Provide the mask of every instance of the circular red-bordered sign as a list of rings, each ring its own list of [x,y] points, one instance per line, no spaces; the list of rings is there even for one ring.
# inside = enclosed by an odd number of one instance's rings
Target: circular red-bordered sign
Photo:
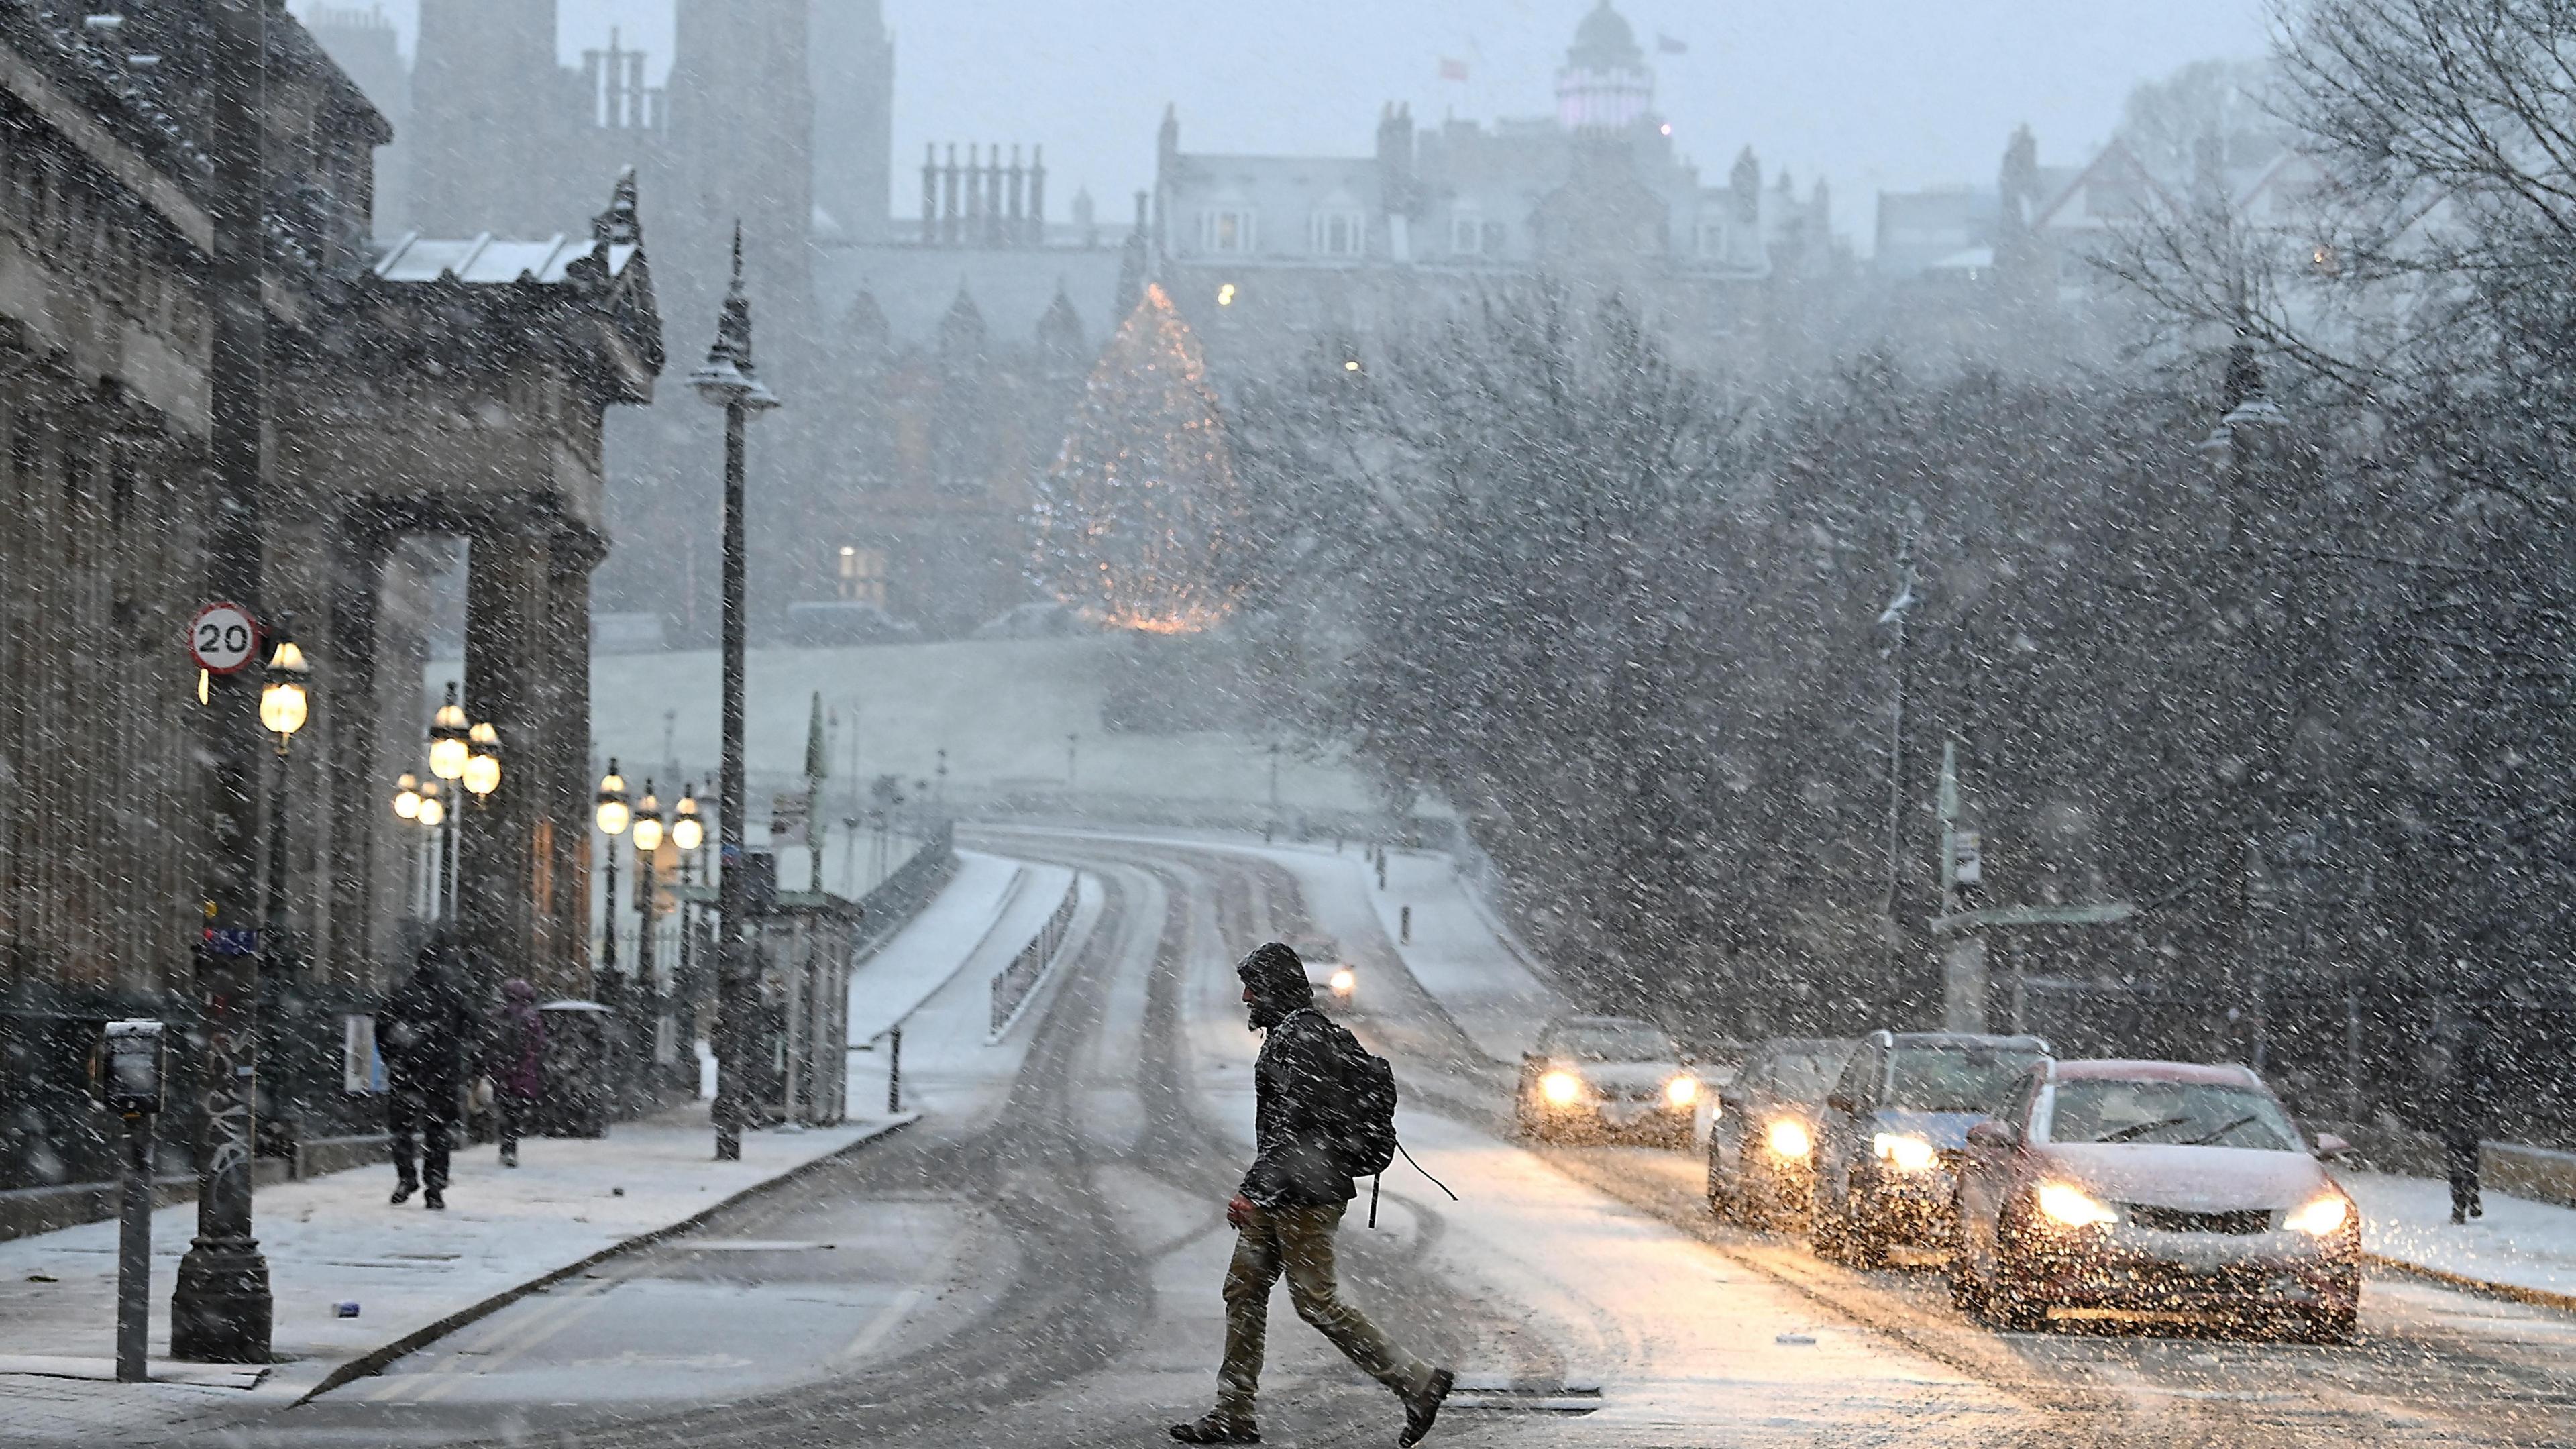
[[[206,604],[191,620],[186,640],[191,657],[208,673],[231,674],[248,665],[257,655],[259,627],[246,609],[228,602]]]

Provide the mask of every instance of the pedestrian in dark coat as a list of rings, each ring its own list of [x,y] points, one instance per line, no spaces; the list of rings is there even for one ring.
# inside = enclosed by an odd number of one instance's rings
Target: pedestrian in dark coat
[[[503,984],[503,1011],[485,1068],[494,1086],[500,1164],[506,1168],[518,1167],[518,1139],[527,1126],[543,1087],[543,1055],[546,1044],[546,1029],[533,986],[524,979],[513,978]]]
[[[2451,1194],[2452,1222],[2457,1225],[2483,1215],[2480,1197],[2481,1144],[2492,1129],[2493,1083],[2485,1027],[2474,1021],[2461,1021],[2450,1029],[2447,1050],[2432,1093]]]
[[[1271,1287],[1284,1274],[1295,1310],[1357,1365],[1400,1397],[1408,1419],[1398,1443],[1412,1446],[1428,1431],[1455,1379],[1450,1370],[1429,1365],[1395,1344],[1339,1292],[1333,1258],[1338,1224],[1356,1191],[1335,1147],[1335,1126],[1346,1120],[1345,1031],[1316,1011],[1303,964],[1291,947],[1273,941],[1256,949],[1237,966],[1252,1029],[1267,1033],[1256,1064],[1256,1156],[1225,1212],[1239,1238],[1224,1283],[1227,1324],[1215,1409],[1199,1420],[1171,1426],[1171,1437],[1186,1444],[1259,1443],[1255,1410]]]
[[[469,1021],[462,990],[455,976],[460,959],[448,943],[436,942],[424,949],[411,977],[393,994],[380,1015],[378,1037],[388,1077],[388,1128],[398,1179],[391,1201],[399,1206],[425,1186],[424,1207],[441,1211],[450,1171],[450,1121],[455,1111]]]

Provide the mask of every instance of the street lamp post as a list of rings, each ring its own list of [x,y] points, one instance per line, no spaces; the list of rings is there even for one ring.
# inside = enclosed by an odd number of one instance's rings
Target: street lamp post
[[[603,942],[594,981],[594,997],[613,1009],[619,1004],[611,998],[617,993],[618,946],[616,924],[618,881],[618,838],[624,834],[632,820],[626,784],[613,757],[597,790],[594,824],[610,840],[605,855],[605,878],[603,896]]]
[[[714,345],[690,381],[704,401],[725,410],[722,594],[722,755],[718,792],[720,859],[717,1019],[714,1047],[719,1071],[714,1116],[718,1160],[738,1160],[743,1117],[749,1002],[748,876],[743,863],[746,789],[744,760],[747,556],[745,521],[746,426],[751,415],[778,407],[779,399],[754,375],[750,308],[743,278],[741,233],[737,223],[730,284]]]
[[[280,638],[268,663],[260,700],[261,726],[275,736],[275,764],[271,774],[267,881],[265,895],[263,953],[271,969],[278,967],[286,930],[287,831],[285,814],[291,739],[309,718],[310,666],[299,646],[290,638]]]
[[[428,915],[429,919],[443,921],[449,913],[453,887],[453,852],[450,840],[452,825],[447,799],[436,779],[422,782],[419,821],[428,832],[429,859],[426,885],[430,897]]]
[[[662,995],[656,975],[655,858],[664,838],[664,823],[652,781],[649,776],[633,817],[632,836],[637,854],[635,893],[640,925],[636,956],[636,1001],[654,1007],[649,1013],[640,1009],[636,1014],[636,1038],[632,1045],[632,1056],[641,1061],[649,1050],[644,1022],[650,1019],[653,1033],[658,1033]]]
[[[671,830],[672,843],[680,855],[683,884],[696,884],[699,852],[704,840],[704,827],[692,783],[686,786],[675,807]],[[693,907],[684,906],[679,914],[681,926],[676,976],[682,987],[681,1009],[688,1013],[689,1033],[684,1045],[695,1041],[696,992]],[[692,1090],[695,1082],[694,1046],[689,1047]]]
[[[195,1237],[179,1264],[171,1305],[170,1349],[175,1359],[262,1364],[270,1360],[274,1308],[267,1263],[253,1234],[251,1161],[256,1128],[258,1005],[253,873],[257,867],[255,710],[244,680],[210,675],[200,725],[209,812],[196,984],[204,1005],[202,1153]],[[268,57],[266,0],[216,0],[204,6],[209,52],[205,89],[213,166],[207,307],[211,328],[207,381],[211,489],[204,546],[206,598],[256,604],[263,589],[262,513],[267,315],[261,292],[267,228],[262,150]]]

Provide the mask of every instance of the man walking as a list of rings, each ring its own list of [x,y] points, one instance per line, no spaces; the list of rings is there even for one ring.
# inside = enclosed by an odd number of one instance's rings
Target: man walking
[[[1450,1369],[1432,1367],[1391,1342],[1337,1287],[1333,1253],[1339,1222],[1356,1190],[1339,1144],[1350,1116],[1352,1067],[1365,1054],[1347,1030],[1316,1011],[1301,959],[1286,945],[1272,941],[1251,952],[1237,967],[1252,1028],[1267,1034],[1256,1065],[1256,1157],[1226,1211],[1239,1236],[1224,1284],[1227,1326],[1215,1408],[1200,1420],[1171,1426],[1171,1437],[1189,1445],[1260,1443],[1255,1410],[1271,1286],[1284,1273],[1295,1310],[1357,1365],[1399,1396],[1407,1414],[1399,1445],[1412,1446],[1428,1432],[1455,1379]]]
[[[2480,1189],[2481,1145],[2489,1129],[2492,1112],[2492,1084],[2483,1025],[2472,1019],[2462,1019],[2450,1026],[2443,1063],[2435,1084],[2434,1100],[2451,1196],[2451,1221],[2458,1225],[2483,1215]]]
[[[398,1181],[390,1201],[400,1206],[425,1185],[424,1207],[442,1211],[450,1166],[450,1119],[455,1109],[467,1023],[463,995],[453,976],[453,949],[441,939],[424,948],[413,974],[387,1001],[378,1035],[384,1049],[388,1080],[388,1128]]]

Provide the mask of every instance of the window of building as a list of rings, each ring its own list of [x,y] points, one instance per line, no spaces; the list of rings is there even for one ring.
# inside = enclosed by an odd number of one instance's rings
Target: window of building
[[[844,545],[838,550],[838,596],[842,601],[868,603],[883,609],[887,602],[888,557],[885,550]]]
[[[1255,248],[1255,215],[1248,209],[1223,208],[1203,211],[1200,218],[1201,249],[1208,252],[1225,253],[1248,253]]]
[[[1310,224],[1310,250],[1318,254],[1332,256],[1359,256],[1365,249],[1365,218],[1361,212],[1344,210],[1319,210],[1312,216]]]

